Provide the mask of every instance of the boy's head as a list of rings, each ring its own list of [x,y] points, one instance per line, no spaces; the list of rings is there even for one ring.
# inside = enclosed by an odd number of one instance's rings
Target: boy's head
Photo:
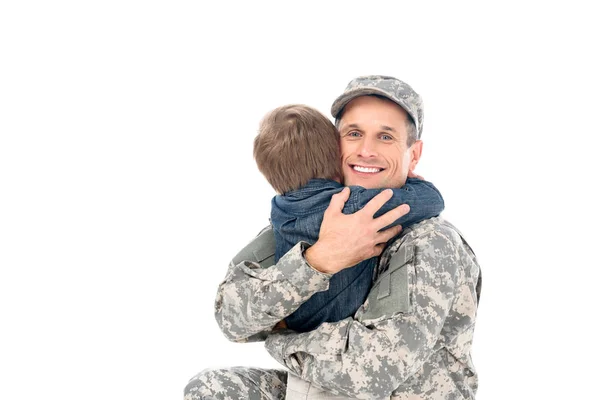
[[[264,117],[260,124],[259,131],[254,141],[254,157],[260,171],[278,193],[284,193],[298,189],[307,184],[310,179],[322,178],[340,181],[342,176],[339,144],[340,140],[339,135],[334,125],[320,112],[310,107],[303,105],[287,105],[273,110]]]

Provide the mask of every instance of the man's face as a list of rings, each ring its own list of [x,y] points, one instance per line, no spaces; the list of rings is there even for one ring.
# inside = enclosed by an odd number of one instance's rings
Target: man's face
[[[342,166],[344,177],[344,184],[348,186],[356,185],[366,188],[400,187],[404,185],[409,171],[414,169],[420,156],[422,145],[421,141],[417,141],[409,148],[407,144],[407,114],[401,107],[390,101],[371,96],[361,96],[351,101],[346,107],[339,124],[339,129],[341,137],[341,148]]]

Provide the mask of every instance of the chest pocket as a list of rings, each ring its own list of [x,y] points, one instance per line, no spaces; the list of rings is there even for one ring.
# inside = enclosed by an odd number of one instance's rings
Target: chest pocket
[[[412,274],[408,273],[414,256],[414,249],[412,245],[407,246],[402,246],[390,259],[388,268],[380,275],[370,292],[367,300],[356,316],[359,321],[388,318],[397,313],[408,313],[411,311],[410,296],[410,282]]]

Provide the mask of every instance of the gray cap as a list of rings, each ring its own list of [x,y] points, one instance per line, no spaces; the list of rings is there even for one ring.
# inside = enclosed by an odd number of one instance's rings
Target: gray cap
[[[353,79],[347,86],[343,94],[338,97],[334,102],[331,109],[332,116],[337,119],[339,114],[348,103],[357,97],[367,95],[380,95],[387,98],[401,106],[412,118],[416,126],[419,140],[421,138],[423,122],[423,104],[421,96],[414,91],[410,85],[393,77],[377,75],[371,75],[367,76],[363,76]]]

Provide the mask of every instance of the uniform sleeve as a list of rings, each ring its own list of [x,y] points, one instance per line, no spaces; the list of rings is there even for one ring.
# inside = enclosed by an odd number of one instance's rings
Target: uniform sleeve
[[[392,198],[381,207],[374,217],[378,217],[398,206],[402,204],[408,204],[410,207],[410,212],[385,228],[400,224],[406,227],[429,218],[437,216],[444,210],[444,201],[442,195],[432,183],[424,180],[413,178],[409,178],[403,187],[399,188],[392,188],[393,192]],[[369,201],[384,189],[368,189],[360,188],[358,193],[359,205],[360,208],[364,207]]]
[[[303,251],[309,245],[301,241],[287,253],[274,265],[266,266],[260,264],[254,256],[265,252],[265,239],[272,239],[272,231],[267,231],[266,236],[262,233],[240,253],[250,258],[255,258],[255,261],[241,260],[237,257],[231,262],[225,279],[219,286],[215,302],[215,317],[221,330],[229,340],[239,342],[257,341],[264,340],[267,334],[277,323],[290,314],[315,293],[328,289],[331,275],[319,272],[311,267],[304,259]],[[270,240],[266,246],[271,246],[274,241]]]
[[[273,357],[304,379],[336,394],[363,399],[389,398],[393,391],[420,368],[425,361],[437,350],[436,345],[454,297],[459,257],[455,244],[444,235],[434,232],[416,240],[413,251],[404,251],[404,260],[396,264],[390,274],[384,273],[375,283],[366,302],[354,317],[337,322],[323,324],[313,331],[305,333],[297,333],[287,330],[273,332],[267,339],[265,346]],[[404,303],[403,298],[407,292],[409,300]]]

